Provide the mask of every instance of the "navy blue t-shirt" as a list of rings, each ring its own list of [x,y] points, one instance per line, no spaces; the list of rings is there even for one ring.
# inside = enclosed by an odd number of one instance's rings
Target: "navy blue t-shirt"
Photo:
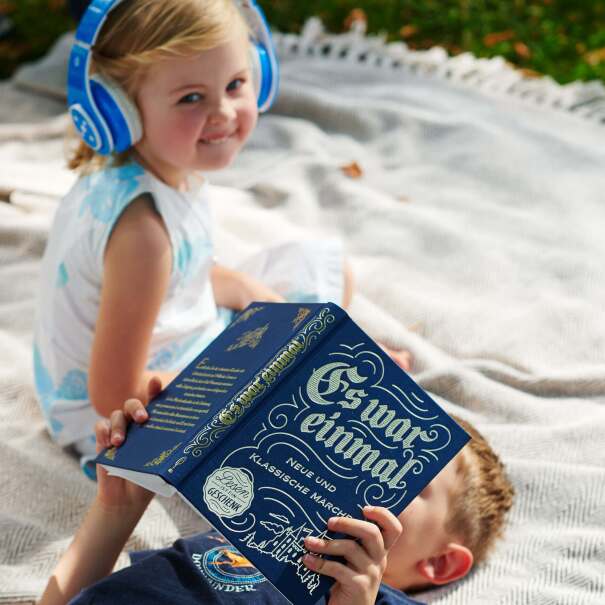
[[[156,605],[160,603],[164,605],[288,605],[289,603],[255,567],[215,531],[184,539],[177,540],[172,547],[161,550],[131,553],[132,565],[109,576],[81,593],[71,601],[69,605]],[[400,592],[382,584],[376,600],[376,605],[423,605]],[[316,605],[326,603],[322,597]]]

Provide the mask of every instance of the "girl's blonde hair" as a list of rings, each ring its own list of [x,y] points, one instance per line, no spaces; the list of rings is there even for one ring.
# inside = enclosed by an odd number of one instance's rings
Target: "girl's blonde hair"
[[[233,0],[126,0],[110,12],[92,49],[91,72],[98,72],[116,82],[134,103],[137,88],[147,69],[153,64],[163,59],[178,56],[186,56],[214,48],[229,40],[238,28],[242,28],[242,34],[247,30],[247,25]],[[78,144],[69,157],[68,168],[87,173],[101,167],[109,160],[118,165],[127,161],[131,150],[106,156],[99,155],[79,138]]]

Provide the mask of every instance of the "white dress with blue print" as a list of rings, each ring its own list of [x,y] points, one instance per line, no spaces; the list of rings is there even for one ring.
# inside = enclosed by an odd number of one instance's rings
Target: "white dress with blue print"
[[[211,224],[205,184],[192,191],[180,192],[166,185],[135,163],[119,167],[110,167],[80,179],[62,201],[57,211],[42,264],[39,306],[34,345],[34,366],[36,387],[41,405],[53,437],[60,444],[67,445],[90,435],[97,417],[88,397],[88,366],[100,301],[104,252],[113,227],[128,204],[142,194],[150,193],[168,231],[173,251],[173,269],[167,294],[154,327],[150,348],[149,369],[174,370],[184,367],[223,327],[218,320],[209,275],[213,258]]]
[[[34,362],[35,384],[40,404],[52,436],[61,445],[75,444],[80,453],[86,453],[83,441],[94,451],[90,439],[98,416],[88,397],[88,367],[100,301],[105,248],[113,228],[127,205],[142,194],[150,193],[168,231],[173,251],[173,265],[168,291],[153,329],[147,368],[151,370],[170,371],[183,369],[229,322],[232,314],[216,308],[209,275],[213,260],[212,227],[208,201],[210,187],[204,182],[182,193],[166,185],[135,162],[119,167],[109,167],[79,179],[59,205],[42,262],[39,304],[34,340]],[[249,259],[239,268],[253,275],[292,301],[333,301],[340,304],[342,293],[342,246],[337,240],[286,243],[262,252]]]

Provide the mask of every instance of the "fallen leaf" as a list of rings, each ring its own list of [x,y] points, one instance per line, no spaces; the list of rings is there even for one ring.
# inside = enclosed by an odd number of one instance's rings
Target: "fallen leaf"
[[[354,161],[346,165],[341,166],[341,170],[344,174],[350,178],[355,179],[359,178],[363,175],[363,171],[357,162]]]
[[[538,78],[543,76],[543,74],[534,70],[527,68],[517,68],[517,69],[524,77],[529,78]]]
[[[364,10],[358,8],[352,10],[347,17],[344,22],[344,29],[348,30],[352,29],[355,24],[360,24],[367,26],[368,19],[366,14]]]
[[[414,36],[418,31],[418,27],[414,25],[409,24],[404,26],[399,30],[399,32],[400,36],[405,39]]]
[[[515,37],[515,32],[511,30],[505,30],[507,31],[497,32],[491,33],[484,36],[483,41],[487,47],[491,47],[501,42],[507,41]]]
[[[520,41],[514,42],[514,49],[517,55],[525,59],[529,59],[532,55],[531,51],[527,45]]]
[[[588,64],[594,66],[604,61],[605,61],[605,48],[600,48],[602,49],[593,50],[585,54],[584,58]]]
[[[12,194],[14,190],[6,187],[0,187],[0,201],[3,202],[10,203],[11,194]]]

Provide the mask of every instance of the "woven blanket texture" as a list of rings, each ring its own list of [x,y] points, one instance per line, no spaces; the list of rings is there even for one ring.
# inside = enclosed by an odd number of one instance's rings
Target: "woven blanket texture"
[[[481,61],[467,55],[450,59],[439,49],[420,53],[354,32],[334,37],[324,34],[318,21],[310,21],[301,36],[277,35],[283,73],[280,99],[272,111],[261,119],[249,145],[231,168],[212,176],[219,257],[229,265],[270,243],[297,238],[338,235],[345,241],[357,285],[350,313],[373,337],[413,351],[413,377],[447,409],[474,423],[502,456],[517,492],[506,535],[489,561],[461,582],[423,595],[430,603],[460,605],[560,604],[601,605],[605,602],[605,144],[605,91],[600,84],[560,86],[547,79],[528,80],[499,60]],[[30,602],[39,596],[61,552],[66,548],[96,490],[80,472],[76,461],[49,440],[35,401],[31,368],[31,340],[39,263],[56,203],[75,178],[64,167],[65,102],[32,92],[25,71],[20,80],[0,84],[0,263],[0,603]],[[128,549],[159,547],[203,529],[206,524],[178,499],[156,498],[127,545]],[[124,553],[117,566],[128,563]]]

